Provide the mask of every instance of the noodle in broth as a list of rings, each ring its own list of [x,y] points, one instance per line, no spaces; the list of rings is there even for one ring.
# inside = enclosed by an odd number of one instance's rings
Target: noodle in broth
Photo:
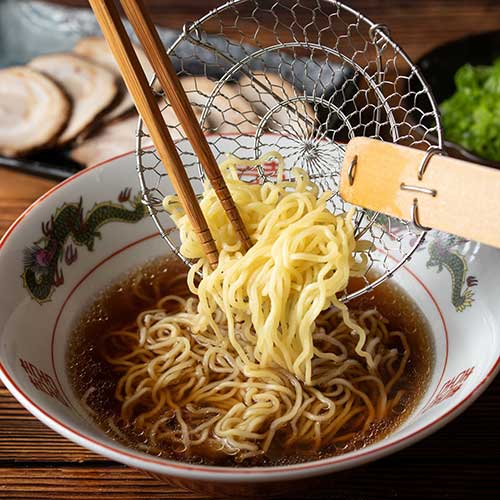
[[[140,309],[135,321],[104,332],[99,341],[99,356],[116,376],[114,390],[117,411],[108,425],[116,436],[126,438],[121,429],[132,429],[148,452],[161,454],[165,451],[187,460],[193,457],[232,457],[235,463],[250,464],[269,459],[342,448],[361,436],[368,436],[378,423],[390,421],[407,397],[407,389],[401,388],[413,352],[406,333],[391,328],[377,307],[347,308],[336,296],[347,288],[349,280],[364,273],[365,260],[353,258],[353,252],[365,249],[355,241],[350,213],[335,217],[325,208],[329,193],[319,195],[318,189],[299,168],[293,171],[294,181],[284,180],[280,172],[278,182],[252,186],[239,180],[234,166],[242,161],[231,158],[221,167],[254,245],[245,255],[211,188],[206,187],[201,205],[220,251],[219,266],[211,270],[184,214],[173,197],[164,202],[181,232],[182,254],[197,261],[187,274],[181,274],[169,282],[168,291],[154,283],[146,294],[139,278],[131,288],[132,297],[149,307]],[[93,385],[87,386],[84,401],[91,407]],[[202,280],[197,280],[197,270],[202,270]]]

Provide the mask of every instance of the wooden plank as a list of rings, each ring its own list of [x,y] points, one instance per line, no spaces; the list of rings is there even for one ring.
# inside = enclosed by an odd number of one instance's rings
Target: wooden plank
[[[357,0],[348,0],[347,4],[356,9],[376,23],[383,23],[390,27],[392,38],[401,45],[411,58],[415,59],[439,44],[470,34],[500,29],[500,2],[493,0],[476,0],[468,2],[461,0],[421,0],[417,1]],[[167,9],[164,0],[146,0],[156,24],[180,30],[185,22],[197,19],[208,11],[222,4],[223,0],[169,0]],[[55,0],[56,3],[88,8],[87,0]],[[254,22],[242,20],[241,22],[255,28]],[[260,40],[266,40],[266,32],[259,32]],[[214,30],[219,28],[215,25]]]
[[[53,181],[36,177],[27,174],[23,174],[6,168],[0,168],[0,199],[2,202],[11,200],[20,202],[24,201],[25,205],[31,202],[43,194],[49,189],[57,183]]]
[[[496,498],[498,494],[498,452],[500,445],[497,421],[500,408],[500,379],[497,379],[482,397],[461,416],[431,437],[391,457],[326,479],[321,488],[311,491],[309,498],[344,498],[350,500],[400,498],[431,499]],[[203,498],[149,479],[140,472],[107,461],[69,442],[41,424],[17,403],[4,388],[0,388],[0,499],[64,500],[97,498],[116,499],[144,499]],[[347,0],[348,4],[360,11],[376,22],[386,23],[391,29],[393,39],[400,43],[411,58],[415,59],[436,45],[466,35],[500,28],[500,2],[489,0],[466,2],[462,0],[422,0],[418,2],[377,0]],[[54,183],[0,169],[0,235],[25,207]],[[186,21],[194,19],[219,4],[223,0],[168,0],[147,0],[158,23],[179,30]],[[62,3],[88,6],[87,0],[61,0]]]
[[[481,477],[487,475],[492,476],[498,471],[494,463],[483,463],[480,470],[462,462],[456,463],[451,467],[443,468],[441,464],[431,457],[426,464],[393,458],[381,461],[372,466],[366,466],[325,477],[306,497],[311,500],[330,499],[335,491],[335,498],[350,499],[366,499],[385,500],[392,498],[418,499],[469,498],[473,495],[479,493],[482,500],[497,499],[497,491],[494,483],[481,483]],[[204,495],[189,492],[160,482],[147,476],[141,472],[124,467],[114,466],[96,469],[92,467],[58,467],[48,468],[7,468],[2,471],[2,483],[0,483],[0,499],[19,500],[23,499],[77,500],[94,498],[98,495],[110,500],[203,499]],[[304,498],[302,493],[299,497],[287,496],[287,498]]]
[[[55,185],[55,181],[37,178],[26,174],[22,174],[5,168],[0,168],[0,237],[5,232],[12,223],[29,205],[53,186]]]
[[[97,470],[93,467],[83,467],[75,468],[67,467],[41,468],[9,468],[2,470],[2,477],[0,481],[0,499],[18,500],[25,499],[41,500],[45,499],[56,500],[84,500],[103,496],[106,500],[139,499],[197,499],[204,497],[169,486],[147,476],[141,472],[126,467],[116,466],[108,467]]]
[[[6,463],[57,462],[66,461],[70,462],[95,461],[108,461],[103,457],[95,454],[69,441],[50,429],[34,417],[17,402],[4,386],[0,382],[0,463]]]

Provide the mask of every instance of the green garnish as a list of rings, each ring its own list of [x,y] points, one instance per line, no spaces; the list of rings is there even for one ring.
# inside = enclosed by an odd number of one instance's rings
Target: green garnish
[[[486,159],[500,161],[500,59],[490,66],[472,66],[468,64],[461,67],[455,75],[456,93],[440,105],[444,130],[445,138]]]

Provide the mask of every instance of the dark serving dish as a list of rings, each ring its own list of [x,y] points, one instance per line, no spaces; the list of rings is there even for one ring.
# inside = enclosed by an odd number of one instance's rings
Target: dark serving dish
[[[455,93],[454,75],[459,68],[467,63],[474,65],[490,65],[500,57],[500,31],[493,31],[469,36],[440,45],[422,56],[416,63],[430,86],[438,105]],[[500,162],[482,158],[472,153],[455,143],[445,140],[445,150],[452,156],[494,167],[500,169]],[[424,112],[430,112],[430,109],[423,109]]]

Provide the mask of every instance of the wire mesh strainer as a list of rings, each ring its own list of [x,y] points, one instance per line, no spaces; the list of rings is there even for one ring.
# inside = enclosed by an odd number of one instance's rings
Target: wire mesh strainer
[[[375,24],[354,9],[334,0],[236,0],[219,7],[194,23],[187,25],[169,52],[217,160],[221,161],[229,152],[241,158],[254,159],[271,150],[277,150],[285,157],[287,169],[296,166],[304,168],[321,189],[334,192],[328,206],[333,213],[344,212],[349,206],[337,195],[339,175],[346,143],[355,136],[367,136],[423,149],[443,146],[437,106],[424,79],[399,46],[392,41],[385,26]],[[369,254],[369,266],[361,284],[343,297],[346,301],[358,296],[384,281],[409,259],[426,234],[408,222],[355,208],[356,237],[373,241],[373,249]],[[137,165],[144,201],[163,238],[180,258],[178,237],[161,206],[167,180],[165,171],[140,121],[137,142]],[[162,98],[163,113],[196,192],[201,193],[203,177],[201,167],[168,103]],[[272,180],[273,162],[242,173],[242,178],[255,182]],[[433,110],[425,114],[420,108]]]

